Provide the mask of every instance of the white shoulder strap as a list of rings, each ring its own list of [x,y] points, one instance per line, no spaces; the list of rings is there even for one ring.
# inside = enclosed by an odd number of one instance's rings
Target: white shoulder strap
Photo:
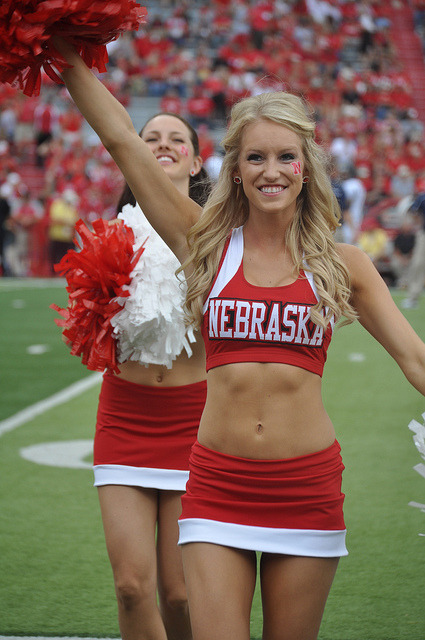
[[[244,243],[243,240],[243,227],[241,226],[233,230],[226,254],[215,281],[204,304],[203,313],[206,313],[208,306],[209,299],[217,297],[223,289],[230,281],[234,276],[238,270],[243,258]]]
[[[312,272],[308,270],[308,264],[304,259],[303,265],[304,271],[313,292],[317,300],[319,301],[320,297],[317,291]],[[335,322],[333,316],[330,321],[330,325],[332,330],[333,330]],[[325,313],[329,312],[328,311],[328,307],[325,307]]]

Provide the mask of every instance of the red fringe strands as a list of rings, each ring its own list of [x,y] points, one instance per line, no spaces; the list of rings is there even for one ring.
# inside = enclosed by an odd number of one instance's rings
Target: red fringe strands
[[[137,31],[140,25],[146,22],[147,11],[134,0],[1,0],[0,7],[0,82],[18,86],[28,96],[39,96],[42,67],[51,80],[59,84],[63,83],[58,73],[69,66],[52,44],[52,36],[57,35],[67,38],[78,51],[88,66],[101,72],[105,71],[108,58],[106,44],[118,38],[120,34],[126,31]]]
[[[50,306],[61,315],[62,319],[55,319],[56,324],[63,329],[63,335],[71,349],[71,355],[80,356],[89,370],[118,372],[116,345],[110,320],[124,305],[116,299],[128,297],[130,291],[125,287],[131,283],[130,275],[144,250],[143,246],[133,252],[134,232],[120,220],[110,223],[101,219],[93,222],[93,231],[89,230],[83,221],[79,220],[76,225],[76,231],[80,238],[73,239],[78,250],[70,250],[55,267],[56,272],[67,278],[68,306],[63,309],[54,304]]]

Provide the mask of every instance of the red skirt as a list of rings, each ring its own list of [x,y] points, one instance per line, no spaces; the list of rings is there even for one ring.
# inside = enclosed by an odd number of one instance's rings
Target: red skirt
[[[188,462],[191,448],[195,440],[206,397],[206,381],[175,387],[154,387],[132,383],[110,374],[105,373],[100,394],[94,445],[94,462],[95,486],[110,484],[118,484],[184,491],[188,476]]]
[[[253,460],[220,453],[209,449],[196,442],[192,448],[189,479],[182,500],[182,514],[179,521],[180,531],[179,545],[194,542],[208,542],[237,548],[285,554],[321,557],[337,557],[348,554],[344,543],[346,532],[343,514],[344,495],[341,491],[342,472],[344,468],[341,457],[339,444],[336,440],[330,447],[312,454],[281,460]]]

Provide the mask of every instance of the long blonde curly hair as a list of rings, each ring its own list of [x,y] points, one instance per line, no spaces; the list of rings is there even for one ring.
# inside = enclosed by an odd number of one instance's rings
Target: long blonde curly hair
[[[249,204],[241,186],[234,184],[233,176],[237,170],[243,132],[246,126],[261,119],[277,123],[295,132],[301,140],[308,183],[304,185],[297,199],[295,216],[286,233],[286,243],[297,272],[308,269],[312,274],[319,298],[317,303],[311,310],[311,320],[321,326],[326,327],[333,316],[336,322],[344,316],[344,323],[352,322],[357,316],[350,302],[351,291],[348,271],[337,250],[333,234],[338,226],[341,213],[328,176],[328,164],[326,155],[314,140],[315,124],[307,109],[306,103],[300,97],[284,92],[273,92],[253,96],[236,103],[232,109],[229,128],[222,142],[225,152],[219,178],[206,203],[199,221],[188,232],[189,257],[181,269],[188,269],[189,274],[185,310],[188,323],[198,327],[201,321],[203,304],[217,270],[226,239],[231,230],[244,224],[248,216]]]

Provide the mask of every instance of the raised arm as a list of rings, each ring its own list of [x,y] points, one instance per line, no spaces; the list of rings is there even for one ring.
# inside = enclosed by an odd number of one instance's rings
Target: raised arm
[[[425,344],[416,333],[396,305],[393,300],[387,286],[367,255],[359,249],[350,245],[340,245],[342,255],[348,267],[351,277],[353,295],[352,303],[359,315],[359,321],[365,328],[387,351],[396,361],[409,382],[421,393],[425,396]]]
[[[187,257],[186,233],[199,217],[201,209],[193,200],[179,192],[165,173],[146,144],[138,135],[126,110],[89,69],[71,45],[62,39],[56,38],[54,44],[72,67],[62,72],[62,77],[68,90],[80,112],[98,135],[101,141],[122,172],[135,197],[147,218],[176,255],[181,262]]]

